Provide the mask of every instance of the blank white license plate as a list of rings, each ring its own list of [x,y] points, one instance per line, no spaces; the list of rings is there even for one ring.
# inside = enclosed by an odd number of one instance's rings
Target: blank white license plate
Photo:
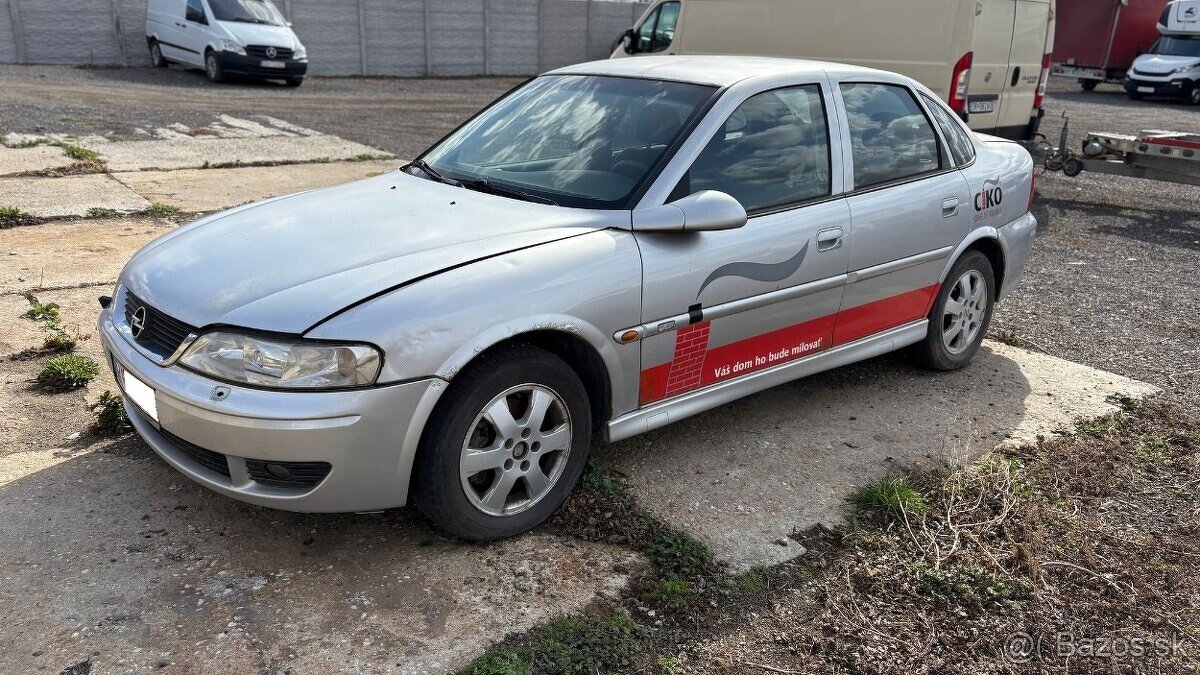
[[[127,371],[122,369],[121,376],[124,393],[139,409],[156,422],[158,421],[157,408],[154,390]]]
[[[994,106],[995,102],[991,100],[986,100],[982,101],[969,101],[968,106],[968,113],[989,113],[994,112]]]
[[[1141,93],[1154,93],[1155,89],[1152,87],[1137,87],[1137,91]]]
[[[269,61],[265,60],[260,62],[260,66],[264,68],[276,68],[280,69],[285,68],[286,64],[281,61]]]

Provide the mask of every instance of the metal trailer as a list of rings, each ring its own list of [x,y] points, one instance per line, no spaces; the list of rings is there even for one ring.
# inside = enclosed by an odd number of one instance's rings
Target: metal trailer
[[[1050,171],[1061,171],[1070,178],[1086,171],[1200,186],[1200,134],[1193,133],[1150,130],[1134,135],[1094,132],[1087,134],[1082,144],[1082,153],[1077,153],[1067,147],[1069,127],[1069,120],[1063,125],[1058,148],[1053,148],[1043,139],[1030,148],[1034,158]]]
[[[1052,57],[1051,74],[1058,77],[1076,78],[1084,90],[1090,91],[1102,82],[1121,82],[1137,56],[1150,47],[1158,37],[1156,23],[1168,0],[1058,0],[1055,12],[1054,52]]]

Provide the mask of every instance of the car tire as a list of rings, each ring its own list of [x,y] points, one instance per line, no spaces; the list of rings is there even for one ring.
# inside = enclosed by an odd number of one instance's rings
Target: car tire
[[[1193,82],[1192,88],[1189,95],[1189,100],[1192,105],[1200,105],[1200,80]]]
[[[996,298],[994,270],[988,258],[979,251],[971,250],[963,254],[955,264],[940,288],[929,315],[929,328],[926,338],[911,348],[910,354],[918,363],[932,369],[946,371],[959,369],[967,365],[978,349],[987,332]]]
[[[290,77],[286,79],[286,86],[294,88],[299,87],[303,84],[304,78],[302,77]]]
[[[157,40],[151,40],[149,47],[151,64],[156,68],[164,68],[168,67],[168,63],[164,56],[162,55],[161,48]]]
[[[1144,94],[1137,92],[1127,92],[1128,98],[1135,101],[1140,101],[1144,99]]]
[[[1079,83],[1083,91],[1091,91],[1095,90],[1100,81],[1088,79],[1080,79]]]
[[[208,50],[205,55],[205,73],[207,78],[214,83],[219,83],[223,82],[225,78],[219,61],[212,50]]]
[[[558,357],[538,347],[520,344],[483,354],[461,371],[454,379],[436,407],[422,435],[413,475],[413,494],[416,505],[438,528],[466,540],[485,541],[514,536],[540,525],[559,508],[581,476],[590,449],[591,433],[591,411],[587,391],[573,369]]]

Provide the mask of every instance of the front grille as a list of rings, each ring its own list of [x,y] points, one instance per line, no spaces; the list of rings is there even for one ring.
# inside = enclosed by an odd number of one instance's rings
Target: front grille
[[[1165,77],[1172,74],[1168,72],[1164,73],[1154,73],[1136,69],[1136,68],[1132,70],[1135,75],[1139,75],[1151,77]]]
[[[143,321],[144,329],[134,337],[139,345],[164,360],[173,355],[189,334],[198,333],[196,328],[171,317],[149,306],[131,292],[126,289],[124,301],[124,314],[126,323],[132,330],[135,313],[144,308],[145,314]]]
[[[330,464],[323,462],[271,462],[247,459],[246,464],[248,472],[253,480],[261,485],[280,488],[303,489],[313,488],[327,476],[331,468]]]
[[[279,47],[275,47],[276,52],[276,56],[272,57],[267,55],[268,46],[256,45],[250,45],[245,48],[248,56],[266,59],[289,60],[293,58],[293,50],[288,48]]]
[[[168,443],[176,450],[204,468],[229,478],[230,472],[227,459],[225,455],[205,449],[176,436],[165,430],[160,428],[159,432]]]

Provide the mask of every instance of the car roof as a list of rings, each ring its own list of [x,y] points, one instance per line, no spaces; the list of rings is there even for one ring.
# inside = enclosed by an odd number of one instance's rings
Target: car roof
[[[640,78],[684,82],[725,87],[747,79],[785,75],[814,75],[825,73],[835,77],[881,75],[884,71],[838,63],[784,58],[723,55],[657,55],[594,61],[568,66],[551,71],[546,74],[596,75]],[[891,77],[898,77],[894,74],[887,73]]]

